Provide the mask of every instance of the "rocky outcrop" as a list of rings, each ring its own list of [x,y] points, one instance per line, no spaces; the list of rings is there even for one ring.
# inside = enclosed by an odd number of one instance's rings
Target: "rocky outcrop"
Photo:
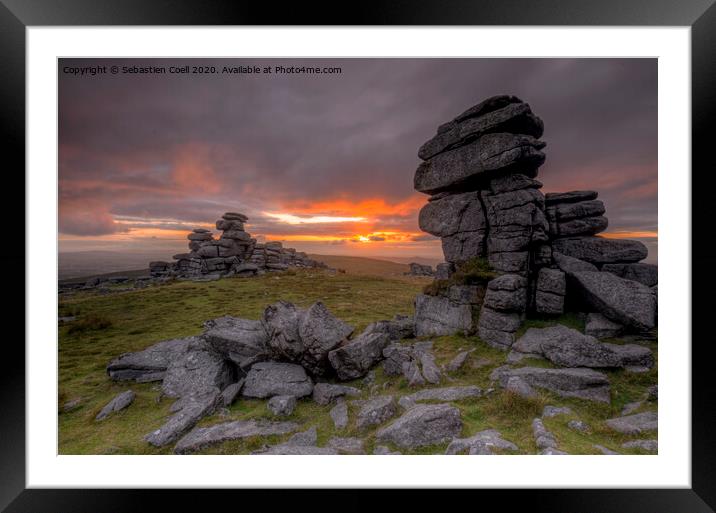
[[[390,340],[387,334],[383,333],[364,333],[346,344],[328,353],[328,358],[339,379],[344,380],[349,380],[358,378],[364,375],[378,362],[383,358],[382,353],[383,349],[389,344]]]
[[[610,403],[610,390],[608,378],[605,374],[590,369],[579,368],[554,369],[531,367],[512,369],[502,367],[495,370],[490,378],[497,381],[504,388],[511,377],[518,377],[533,387],[546,389],[564,397],[573,397],[600,402]]]
[[[141,382],[160,381],[164,379],[165,373],[170,362],[186,352],[191,342],[196,340],[196,336],[187,338],[167,340],[155,344],[142,351],[130,353],[125,353],[114,359],[107,365],[107,373],[112,380],[130,380]]]
[[[179,455],[193,452],[207,446],[223,442],[258,436],[283,435],[297,430],[298,426],[295,422],[273,422],[257,420],[238,420],[195,429],[182,438],[175,447],[174,452]]]
[[[227,212],[216,223],[216,227],[221,233],[216,240],[212,231],[202,228],[195,229],[186,237],[189,241],[189,252],[173,255],[174,262],[155,261],[148,264],[151,277],[175,277],[195,279],[210,275],[222,276],[227,275],[251,276],[265,272],[286,270],[290,267],[327,267],[322,263],[311,259],[304,253],[291,248],[283,248],[282,243],[277,241],[260,243],[244,230],[248,217],[241,213]]]
[[[489,281],[478,323],[478,334],[482,340],[494,347],[506,350],[514,343],[515,336],[527,308],[527,280],[522,276],[511,274],[507,274]]]
[[[274,396],[285,395],[300,397],[311,395],[313,388],[313,382],[300,365],[278,362],[262,362],[253,365],[247,374],[245,382],[241,392],[242,396],[253,398],[270,398]]]
[[[449,298],[432,296],[421,294],[415,298],[415,333],[417,337],[451,335],[457,333],[469,333],[474,331],[471,306],[453,302]]]

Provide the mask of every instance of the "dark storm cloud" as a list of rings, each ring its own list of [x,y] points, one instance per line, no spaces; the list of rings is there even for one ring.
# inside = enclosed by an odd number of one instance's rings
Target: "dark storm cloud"
[[[60,230],[66,234],[93,235],[121,230],[113,221],[117,216],[209,223],[225,210],[246,210],[261,230],[277,229],[278,221],[262,216],[267,211],[299,213],[312,203],[382,198],[388,203],[401,202],[415,195],[411,185],[419,146],[434,134],[436,127],[487,96],[507,93],[522,97],[544,121],[547,161],[539,172],[546,191],[595,188],[606,204],[611,230],[656,230],[657,211],[657,60],[617,59],[511,59],[375,60],[353,59],[299,60],[241,60],[211,62],[218,67],[238,64],[340,66],[341,75],[103,75],[79,77],[60,73]],[[418,232],[415,213],[383,215],[380,226]],[[207,61],[100,60],[91,64],[148,65],[207,64]],[[86,60],[62,60],[59,67],[89,64]],[[280,225],[282,234],[308,228]],[[311,230],[324,230],[328,227],[310,226]]]

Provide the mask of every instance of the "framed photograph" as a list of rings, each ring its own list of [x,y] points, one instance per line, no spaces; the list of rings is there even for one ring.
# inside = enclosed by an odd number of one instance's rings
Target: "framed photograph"
[[[183,509],[248,496],[292,505],[310,489],[326,489],[362,508],[376,489],[459,489],[464,493],[515,498],[537,511],[714,511],[714,406],[707,310],[714,281],[709,243],[712,153],[709,137],[714,118],[716,8],[709,2],[550,2],[545,5],[461,2],[402,7],[381,3],[346,21],[312,6],[290,19],[276,8],[192,2],[135,6],[88,2],[3,2],[1,13],[4,140],[25,180],[6,190],[25,190],[25,244],[7,247],[8,280],[25,281],[25,345],[7,343],[3,393],[1,508],[11,511],[134,511],[151,496]]]

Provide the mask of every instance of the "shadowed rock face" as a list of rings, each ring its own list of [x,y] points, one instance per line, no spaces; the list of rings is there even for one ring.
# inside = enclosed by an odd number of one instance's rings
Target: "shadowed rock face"
[[[577,237],[554,240],[552,244],[554,250],[562,254],[597,265],[615,263],[626,263],[637,262],[646,258],[648,251],[645,245],[639,241],[620,239],[609,239],[598,237]]]
[[[122,354],[107,365],[107,372],[112,380],[132,380],[140,382],[157,381],[164,379],[165,372],[171,361],[187,351],[190,343],[196,340],[196,337],[167,340],[153,345],[142,351]]]
[[[389,336],[385,333],[364,333],[352,340],[348,343],[332,351],[328,355],[329,361],[336,372],[339,379],[344,380],[356,379],[366,374],[378,361],[382,360],[382,351],[390,342]]]
[[[216,389],[221,390],[234,381],[234,371],[230,364],[218,353],[211,348],[205,341],[198,339],[191,342],[186,352],[179,357],[172,360],[168,366],[162,386],[163,393],[170,397],[181,397],[185,395],[206,393]]]
[[[259,398],[268,398],[278,395],[291,395],[297,397],[309,396],[313,390],[313,383],[306,373],[303,367],[297,364],[274,362],[262,362],[253,365],[247,375],[241,394],[246,397]]]

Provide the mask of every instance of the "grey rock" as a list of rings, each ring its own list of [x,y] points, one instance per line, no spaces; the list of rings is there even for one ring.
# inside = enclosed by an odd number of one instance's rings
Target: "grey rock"
[[[584,335],[578,331],[562,325],[558,325],[546,328],[529,328],[521,338],[517,340],[512,347],[513,351],[527,354],[543,356],[557,365],[564,367],[588,367],[592,368],[609,367],[622,367],[637,366],[652,367],[654,362],[651,350],[644,346],[633,344],[622,345],[602,343],[593,337]]]
[[[313,374],[323,374],[330,365],[328,361],[328,353],[339,346],[343,342],[353,333],[354,328],[331,314],[322,302],[316,302],[301,316],[298,327],[298,331],[304,350],[298,362]]]
[[[371,334],[362,334],[348,343],[328,353],[328,358],[332,366],[335,370],[339,379],[344,380],[349,380],[358,378],[366,374],[378,361],[382,359],[382,351],[389,344],[390,340],[387,334],[381,333],[373,333]]]
[[[543,122],[531,112],[529,105],[522,103],[513,103],[491,112],[485,113],[477,117],[466,118],[459,122],[454,121],[443,127],[442,131],[421,146],[418,155],[422,160],[426,160],[442,152],[465,144],[487,133],[496,132],[509,132],[530,135],[536,137],[541,137],[543,130]]]
[[[313,426],[305,431],[297,433],[291,436],[285,443],[285,445],[304,446],[312,446],[316,445],[317,441],[317,430],[315,426]]]
[[[239,220],[228,220],[220,219],[222,220],[217,220],[215,225],[217,230],[226,231],[244,231],[244,223]]]
[[[638,241],[622,239],[610,239],[598,237],[576,237],[553,240],[553,248],[556,252],[595,264],[624,263],[637,262],[647,257],[648,250],[644,244]]]
[[[243,378],[237,382],[229,385],[221,392],[221,402],[224,407],[228,407],[232,405],[236,399],[240,392],[245,380]]]
[[[598,193],[595,191],[569,191],[571,192],[553,193],[547,193],[545,196],[545,203],[548,205],[552,205],[560,203],[569,203],[593,200],[598,197]]]
[[[221,238],[224,239],[230,239],[240,241],[248,241],[252,238],[247,232],[238,230],[227,230],[222,233]]]
[[[572,415],[572,410],[568,407],[559,407],[548,405],[543,408],[542,417],[545,418],[550,418],[561,415]]]
[[[327,405],[329,404],[338,398],[346,395],[351,396],[358,396],[361,392],[359,389],[347,386],[327,383],[316,383],[313,389],[313,393],[312,397],[315,402],[320,405]]]
[[[606,420],[605,424],[612,429],[618,432],[632,435],[650,431],[656,431],[658,428],[658,414],[653,410],[648,412],[640,413],[626,416],[618,417]]]
[[[605,230],[608,226],[608,219],[603,216],[596,216],[594,217],[588,217],[559,222],[550,223],[550,236],[553,238],[581,236],[588,236],[595,235]]]
[[[533,387],[547,389],[563,397],[573,397],[600,402],[610,403],[610,391],[608,377],[604,374],[590,369],[580,368],[554,369],[531,367],[524,367],[516,369],[500,369],[500,372],[493,372],[493,376],[499,380],[501,386],[506,386],[509,377],[516,376],[520,377]]]
[[[647,400],[650,401],[657,401],[658,399],[658,385],[654,385],[647,388]]]
[[[398,409],[396,401],[393,396],[380,396],[374,399],[367,401],[361,408],[358,414],[356,424],[359,429],[365,429],[369,427],[381,424],[398,414]]]
[[[462,368],[466,362],[470,354],[474,350],[470,350],[466,351],[461,351],[447,364],[446,369],[449,372],[455,372]]]
[[[588,271],[598,272],[597,267],[590,263],[570,256],[564,255],[556,251],[554,251],[552,255],[558,268],[569,275],[575,272]]]
[[[467,452],[472,455],[479,454],[494,454],[494,448],[504,451],[517,451],[518,447],[513,443],[503,439],[499,431],[493,429],[489,429],[477,433],[471,437],[467,438],[457,438],[450,442],[445,453],[448,455],[453,455]]]
[[[274,396],[269,399],[267,406],[273,415],[278,416],[288,416],[292,414],[297,404],[296,397],[289,395],[281,395],[279,396]]]
[[[590,272],[573,272],[571,278],[574,282],[583,300],[593,308],[611,320],[638,330],[648,330],[654,327],[656,322],[656,300],[650,289],[641,283],[620,278],[610,273]]]
[[[300,360],[305,350],[299,332],[299,325],[303,312],[287,301],[279,301],[265,308],[263,316],[263,325],[269,337],[267,344],[273,358],[277,360],[287,360],[295,363]]]
[[[478,337],[491,346],[500,349],[505,350],[509,349],[515,340],[515,333],[519,328],[521,324],[521,315],[517,313],[508,313],[495,311],[484,305],[481,310],[478,325]]]
[[[445,260],[452,265],[469,260],[477,255],[485,254],[486,248],[485,232],[480,230],[472,231],[458,232],[452,235],[441,238],[442,249]]]
[[[186,237],[191,241],[209,241],[213,239],[213,237],[211,233],[191,233]]]
[[[331,409],[329,413],[332,420],[336,429],[341,430],[346,428],[348,424],[349,420],[348,415],[348,410],[346,402],[340,397],[335,406]]]
[[[95,418],[96,422],[104,419],[113,413],[127,408],[135,399],[135,393],[131,390],[127,390],[117,395],[106,405],[102,409]]]
[[[489,181],[488,188],[491,193],[498,194],[525,189],[540,189],[544,185],[539,181],[518,173],[514,173],[506,175],[499,176]]]
[[[432,404],[430,405],[417,405],[409,409],[399,418],[376,433],[376,441],[381,442],[390,442],[402,448],[414,448],[447,442],[456,437],[462,431],[462,423],[459,410],[455,407],[447,404]]]
[[[459,304],[475,305],[478,306],[483,302],[485,291],[485,287],[478,285],[453,285],[448,288],[447,297],[453,302]]]
[[[566,294],[566,280],[565,273],[557,269],[543,268],[539,270],[537,280],[537,290],[563,296]]]
[[[626,403],[621,412],[621,415],[624,416],[629,415],[633,413],[637,410],[643,405],[643,401],[638,401],[634,402]]]
[[[651,440],[635,440],[626,442],[622,444],[622,448],[632,449],[634,448],[639,449],[646,452],[653,453],[658,453],[658,440]]]
[[[540,455],[567,455],[570,454],[566,452],[555,448],[549,447],[548,447],[540,451]]]
[[[171,397],[179,397],[191,394],[199,394],[210,391],[216,388],[222,390],[234,381],[234,372],[231,366],[224,358],[202,339],[198,338],[190,342],[187,351],[177,358],[171,361],[167,369],[162,385],[162,390],[165,395]]]
[[[327,447],[305,446],[294,446],[278,445],[269,448],[263,451],[258,451],[253,454],[262,455],[333,455],[340,454],[335,449]]]
[[[548,430],[546,428],[540,418],[535,418],[532,422],[533,435],[538,449],[557,449],[557,442],[553,434]]]
[[[423,386],[425,383],[425,379],[422,374],[416,360],[412,359],[404,363],[403,366],[402,372],[407,381],[410,387]]]
[[[228,212],[223,215],[222,214],[222,219],[227,220],[237,220],[243,222],[247,222],[249,218],[245,215],[241,213],[232,212]]]
[[[364,332],[365,334],[374,333],[386,333],[391,340],[398,340],[407,338],[411,338],[415,336],[415,322],[412,316],[397,315],[391,320],[385,320],[377,321],[368,325]]]
[[[530,399],[538,397],[537,392],[522,378],[518,376],[512,376],[507,379],[504,389],[526,399]]]
[[[430,296],[421,294],[416,296],[415,303],[415,332],[417,337],[428,336],[452,335],[458,332],[468,333],[473,330],[472,312],[470,306],[452,303],[448,298]]]
[[[602,445],[594,444],[592,447],[600,452],[605,455],[618,455],[619,453],[603,446]]]
[[[482,389],[472,384],[467,386],[461,386],[437,388],[432,388],[424,389],[401,398],[401,406],[411,406],[416,403],[426,401],[457,401],[469,398],[478,397],[482,397],[484,393]]]
[[[153,345],[142,351],[130,353],[125,353],[110,362],[107,367],[107,373],[112,380],[136,380],[144,378],[147,382],[149,377],[154,381],[161,381],[170,362],[180,356],[187,351],[189,344],[196,337],[190,337],[181,339],[166,340]]]
[[[596,200],[586,200],[578,202],[561,203],[555,204],[547,209],[547,215],[556,222],[566,221],[574,219],[601,216],[605,213],[605,209],[603,201],[594,199]]]
[[[202,336],[215,350],[236,363],[241,367],[246,367],[258,360],[265,358],[267,354],[268,333],[261,321],[248,320],[229,316],[225,316],[205,322],[205,330]]]
[[[180,401],[180,407],[160,428],[149,433],[144,438],[149,444],[159,447],[166,445],[175,441],[192,428],[200,419],[214,411],[219,402],[219,394],[218,389],[197,395],[188,395],[183,397]]]
[[[591,336],[597,338],[614,338],[620,336],[624,330],[624,326],[610,320],[603,315],[598,313],[589,313],[585,325],[585,335]]]
[[[610,272],[622,278],[638,282],[649,287],[657,286],[658,280],[658,266],[654,264],[638,263],[630,264],[607,264],[603,265],[601,270],[605,272]]]
[[[80,398],[75,398],[64,403],[62,407],[62,411],[65,413],[68,413],[76,410],[80,407],[82,403],[82,399]]]
[[[581,433],[587,433],[591,431],[590,427],[584,422],[580,420],[570,420],[567,424],[568,428]]]
[[[332,449],[336,450],[340,454],[365,454],[363,439],[355,438],[333,437],[328,440],[327,446]]]
[[[391,343],[383,349],[383,355],[384,359],[383,364],[384,374],[391,376],[398,376],[403,374],[403,365],[413,359],[413,349],[411,346],[398,343]]]
[[[402,454],[398,451],[391,451],[388,447],[381,445],[377,445],[374,449],[373,455],[400,455]]]
[[[296,364],[277,362],[262,362],[253,365],[248,373],[241,394],[246,397],[259,398],[268,398],[278,395],[292,395],[296,397],[302,397],[310,395],[313,390],[313,383],[301,366]]]
[[[535,294],[535,308],[538,313],[549,315],[561,315],[564,311],[564,306],[565,296],[537,290]]]
[[[468,144],[439,154],[421,164],[416,171],[414,179],[414,188],[421,192],[432,194],[446,190],[454,189],[487,174],[494,175],[501,172],[505,174],[512,168],[520,166],[522,174],[534,176],[538,167],[545,161],[545,155],[540,150],[546,144],[530,136],[499,133],[485,135]]]
[[[446,280],[450,278],[455,271],[454,264],[448,262],[444,262],[436,265],[435,278],[439,280]]]
[[[293,422],[272,422],[252,419],[227,422],[201,428],[196,428],[183,437],[177,444],[174,450],[175,454],[186,454],[214,444],[257,436],[281,435],[294,431],[299,425]]]
[[[420,353],[420,360],[422,371],[423,376],[428,383],[435,384],[439,384],[442,376],[433,356],[433,355],[427,352]]]
[[[448,237],[458,233],[479,232],[478,236],[485,237],[487,227],[479,192],[451,194],[437,200],[428,202],[419,212],[419,225],[420,229],[438,237]]]
[[[406,274],[414,276],[422,276],[429,277],[434,275],[434,271],[430,265],[426,265],[414,262],[409,263],[409,270]]]

